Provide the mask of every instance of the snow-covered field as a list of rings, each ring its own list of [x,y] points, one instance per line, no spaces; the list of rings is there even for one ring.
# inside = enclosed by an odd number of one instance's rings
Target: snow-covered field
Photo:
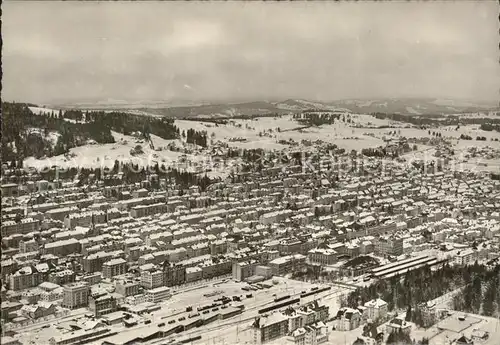
[[[481,104],[465,100],[461,100],[441,99],[437,99],[431,102],[432,103],[438,105],[454,107],[481,107],[485,105],[486,104]],[[495,106],[494,102],[489,102],[488,106]]]
[[[33,114],[38,115],[42,115],[49,116],[53,114],[57,116],[59,114],[59,110],[49,108],[37,107],[28,107],[32,112]],[[68,122],[75,123],[83,123],[86,121],[77,121],[72,119],[64,118],[63,120]]]
[[[406,123],[405,123],[388,119],[380,119],[368,114],[353,114],[349,116],[353,122],[353,123],[358,124],[362,126],[375,126],[373,127],[386,126],[403,127],[410,126]]]
[[[161,118],[164,116],[145,111],[134,109],[120,109],[119,111],[122,113],[126,113],[134,115],[145,116],[160,118]],[[104,110],[105,113],[110,113],[115,112],[118,110]]]
[[[48,108],[38,107],[30,107],[32,106],[28,107],[35,115],[49,115],[53,112],[55,114],[59,114],[59,110],[52,109]]]
[[[302,126],[293,120],[290,116],[285,116],[275,118],[269,117],[264,117],[251,120],[236,119],[232,120],[228,120],[228,125],[220,124],[216,125],[212,123],[199,121],[178,120],[174,123],[181,130],[187,130],[191,128],[198,131],[207,131],[209,136],[213,133],[215,133],[217,139],[227,139],[237,137],[252,139],[259,138],[258,133],[271,130],[277,133],[277,129],[286,130]]]
[[[409,113],[419,115],[423,114],[417,110],[413,109],[415,108],[410,107],[406,107],[406,109]]]
[[[164,149],[161,151],[156,151],[150,148],[148,144],[131,136],[126,136],[112,131],[112,133],[117,143],[109,144],[99,144],[82,146],[70,149],[70,155],[61,155],[43,159],[36,159],[33,157],[28,157],[24,162],[25,166],[40,169],[56,165],[62,168],[81,167],[95,168],[104,167],[112,167],[115,160],[124,161],[130,161],[136,164],[143,166],[151,164],[156,161],[161,162],[171,163],[178,160],[183,154],[182,152],[175,152]],[[165,140],[159,137],[152,135],[152,139],[155,147],[166,147],[173,140]],[[138,145],[141,145],[144,153],[137,156],[132,156],[129,151]],[[180,141],[176,141],[179,147],[181,145]]]
[[[278,139],[288,140],[292,139],[297,142],[304,140],[314,141],[319,140],[336,144],[338,147],[346,149],[348,151],[355,149],[356,150],[360,150],[364,148],[375,147],[379,146],[383,144],[383,139],[374,137],[364,134],[364,129],[351,128],[341,124],[335,124],[333,125],[326,125],[319,127],[312,127],[304,130],[291,132],[278,133]]]
[[[293,141],[299,144],[303,141],[313,142],[318,140],[335,144],[347,151],[384,146],[384,138],[434,138],[433,132],[440,133],[442,137],[451,141],[457,157],[466,169],[472,166],[480,167],[480,170],[493,171],[500,168],[500,160],[489,160],[486,165],[479,159],[463,161],[464,153],[469,147],[500,149],[500,133],[493,131],[489,132],[480,130],[478,125],[457,126],[444,126],[427,130],[411,127],[407,124],[384,119],[378,119],[370,115],[360,115],[354,114],[350,116],[352,124],[338,121],[331,125],[299,129],[302,125],[289,116],[277,117],[266,117],[249,120],[236,119],[229,120],[227,124],[217,124],[199,121],[176,120],[175,124],[182,132],[192,128],[198,131],[206,131],[210,142],[222,141],[232,147],[245,149],[258,148],[269,150],[283,150],[291,147],[287,142]],[[187,166],[178,166],[180,160],[191,161],[196,165],[209,159],[208,154],[201,152],[184,156],[183,146],[187,145],[181,140],[166,140],[152,135],[155,148],[162,147],[161,151],[152,150],[148,144],[130,136],[126,136],[113,132],[116,144],[88,145],[71,149],[70,154],[44,159],[35,159],[31,156],[25,160],[25,166],[40,169],[44,167],[56,165],[64,168],[81,166],[92,167],[111,167],[115,160],[132,162],[144,166],[158,161],[170,166],[175,165],[182,169],[192,169]],[[419,147],[419,152],[413,154],[413,158],[433,156],[434,151]],[[133,157],[130,152],[136,145],[141,145],[144,153]],[[181,148],[180,152],[170,151],[165,147],[172,143]],[[458,140],[461,134],[470,135],[474,140]],[[49,133],[49,138],[54,144],[57,139],[57,133]],[[209,176],[221,176],[221,171],[212,171]],[[476,136],[485,136],[487,141],[476,141]],[[379,126],[393,126],[396,128],[373,128]]]
[[[29,157],[24,160],[24,168],[33,168],[39,171],[55,166],[65,169],[82,167],[89,168],[111,168],[116,160],[125,163],[129,162],[137,165],[141,167],[145,167],[153,165],[157,162],[163,164],[167,167],[174,167],[180,170],[192,172],[202,172],[206,169],[212,169],[206,173],[209,178],[226,178],[230,173],[231,169],[223,164],[219,165],[211,161],[209,156],[205,154],[184,154],[184,148],[193,149],[193,145],[184,143],[180,140],[166,140],[154,135],[151,136],[155,149],[150,148],[149,144],[141,140],[134,137],[112,132],[116,142],[111,144],[90,144],[70,149],[69,155],[60,155],[43,159],[37,159],[33,157]],[[131,152],[138,144],[142,147],[143,153],[138,155],[132,155]],[[181,149],[178,151],[172,151],[167,148],[167,145],[172,144]],[[159,147],[162,151],[156,151]]]
[[[385,136],[389,136],[389,132],[396,132],[396,137],[417,138],[431,137],[433,136],[427,132],[429,131],[416,128],[397,128],[377,129],[367,128],[365,129],[357,129],[356,133],[357,132],[368,133],[376,137],[381,138]]]
[[[482,112],[468,113],[462,114],[464,113],[454,114],[454,115],[458,116],[461,118],[468,118],[466,119],[473,118],[485,118],[496,119],[500,119],[500,112],[497,112],[491,111],[489,112]]]
[[[227,125],[215,124],[193,121],[180,120],[174,123],[183,131],[192,128],[198,131],[205,130],[211,138],[213,132],[214,139],[227,142],[230,146],[242,148],[282,149],[288,146],[278,143],[279,140],[288,140],[292,139],[297,142],[304,140],[314,141],[319,139],[328,142],[334,143],[347,150],[367,148],[382,145],[381,134],[378,138],[363,134],[368,131],[379,134],[389,132],[389,129],[377,129],[355,128],[340,122],[330,125],[326,125],[299,130],[290,130],[301,126],[301,124],[295,121],[289,116],[284,116],[280,118],[260,118],[253,120],[235,120]],[[353,122],[364,126],[370,124],[375,126],[391,124],[388,120],[380,120],[368,115],[353,115]],[[230,141],[231,138],[240,138],[245,140],[244,142],[238,141]]]
[[[236,124],[240,124],[244,129],[247,125],[253,128],[257,131],[263,131],[271,129],[274,131],[278,128],[283,131],[284,130],[288,130],[302,126],[300,124],[294,121],[292,117],[287,115],[288,116],[276,117],[277,118],[269,117],[264,117],[251,120],[247,120],[239,119],[233,120]]]

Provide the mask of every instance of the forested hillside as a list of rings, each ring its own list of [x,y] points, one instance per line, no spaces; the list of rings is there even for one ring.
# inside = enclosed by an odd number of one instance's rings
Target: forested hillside
[[[495,130],[500,131],[500,118],[477,117],[473,118],[469,118],[457,115],[449,115],[447,116],[440,114],[413,115],[409,115],[393,113],[376,112],[370,114],[378,119],[386,119],[406,123],[410,123],[416,126],[457,126],[457,130],[462,125],[481,125],[482,130],[490,131]]]
[[[151,133],[166,139],[174,139],[179,137],[179,130],[174,125],[174,121],[170,119],[159,119],[119,112],[83,112],[79,110],[69,110],[36,115],[29,109],[28,104],[20,103],[12,103],[4,102],[2,106],[2,157],[4,161],[20,161],[27,157],[32,156],[36,158],[47,157],[66,153],[72,148],[86,144],[91,140],[98,144],[115,143],[111,130],[127,135],[138,131],[147,141]]]

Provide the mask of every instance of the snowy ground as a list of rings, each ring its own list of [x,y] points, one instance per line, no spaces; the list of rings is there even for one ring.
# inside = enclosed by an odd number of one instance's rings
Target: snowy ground
[[[363,128],[356,128],[340,122],[333,125],[326,125],[299,130],[291,130],[304,126],[293,120],[291,116],[285,116],[274,118],[259,118],[252,120],[232,120],[226,125],[217,125],[203,122],[179,120],[174,123],[182,130],[194,129],[198,131],[205,130],[211,138],[213,133],[214,139],[228,142],[229,146],[244,148],[251,148],[282,149],[288,146],[278,143],[279,140],[288,140],[292,139],[297,142],[304,140],[321,140],[334,143],[347,150],[367,148],[384,144],[381,137],[390,131],[386,130]],[[374,126],[389,125],[392,121],[380,120],[368,115],[352,115],[353,122],[363,126]],[[243,142],[229,140],[233,138],[239,138],[247,140]],[[365,134],[371,132],[374,136]]]
[[[425,337],[430,339],[430,345],[447,345],[452,341],[459,338],[464,335],[470,338],[474,329],[479,329],[489,332],[489,339],[483,342],[475,342],[475,344],[488,345],[496,345],[499,343],[500,333],[500,327],[499,320],[494,318],[481,316],[479,315],[467,314],[466,319],[463,321],[458,320],[458,315],[462,315],[464,313],[456,312],[452,312],[453,314],[432,327],[428,329],[418,328],[414,327],[412,330],[412,338],[419,340]],[[444,328],[446,329],[438,329],[438,326]]]
[[[240,316],[234,318],[235,323],[227,327],[207,326],[210,330],[202,333],[202,339],[192,344],[253,344],[253,333],[251,327],[252,319],[244,321],[249,316],[255,315],[255,313],[246,312]],[[321,294],[320,303],[329,306],[330,316],[337,312],[340,306],[338,302],[339,296],[349,290],[338,287],[332,287],[332,290]],[[299,293],[303,290],[308,290],[315,285],[307,283],[281,278],[274,278],[280,280],[279,287],[286,283],[285,288],[281,287],[279,292],[284,293]],[[314,300],[314,296],[306,299],[302,299],[300,303],[305,303]],[[238,321],[243,320],[242,323]]]
[[[119,112],[126,113],[134,115],[146,116],[158,118],[163,118],[163,116],[149,112],[144,111],[135,109],[120,109]],[[118,110],[104,110],[105,114],[106,113],[116,112]]]
[[[201,335],[202,339],[192,344],[225,344],[250,343],[253,335],[250,329],[251,322],[258,314],[259,309],[273,304],[275,296],[292,295],[298,295],[302,291],[311,289],[315,285],[299,281],[278,277],[274,277],[270,282],[276,280],[277,284],[268,289],[249,291],[240,290],[246,283],[230,281],[223,283],[208,283],[200,288],[174,295],[167,301],[160,303],[162,309],[145,316],[153,322],[148,327],[156,327],[157,323],[162,322],[167,323],[171,320],[175,320],[186,315],[185,310],[188,305],[194,308],[201,305],[211,304],[214,300],[223,296],[241,296],[242,302],[245,306],[243,313],[235,317],[214,322],[199,328],[192,329],[175,336],[176,339],[191,336]],[[327,299],[330,295],[329,304],[337,303],[334,295],[338,295],[342,288],[332,288],[332,290],[322,294]],[[147,344],[163,344],[168,343],[169,339],[174,337],[154,340]],[[124,329],[118,326],[114,331],[137,333],[137,329]],[[301,304],[312,301],[315,297],[308,297],[301,300]],[[204,296],[213,291],[219,291],[216,296]],[[252,297],[246,298],[247,294],[252,294]],[[336,312],[337,308],[330,313]]]
[[[47,108],[39,107],[31,107],[31,106],[27,108],[29,108],[33,114],[38,115],[50,115],[52,112],[57,115],[58,113],[59,115],[59,110]]]
[[[53,131],[49,131],[47,136],[45,136],[45,132],[44,129],[38,128],[27,128],[27,132],[28,134],[33,133],[39,134],[39,135],[48,140],[54,145],[57,143],[57,139],[60,137],[60,133]]]
[[[79,309],[71,310],[69,314],[63,318],[55,319],[51,319],[47,321],[42,321],[30,326],[12,330],[16,332],[15,339],[19,340],[23,345],[34,344],[49,344],[49,339],[55,335],[54,333],[57,332],[57,326],[62,325],[69,323],[74,319],[82,317],[89,312],[87,308],[81,308]]]
[[[298,131],[277,133],[277,138],[284,140],[288,140],[292,139],[297,142],[304,140],[314,141],[319,140],[336,144],[338,147],[346,149],[346,151],[354,150],[360,150],[364,148],[375,147],[383,145],[383,139],[364,134],[368,130],[361,128],[351,128],[342,123],[336,123],[332,125],[324,125],[320,127],[313,127]]]
[[[480,125],[468,125],[464,126],[460,126],[457,130],[457,126],[443,126],[436,129],[431,129],[431,131],[438,131],[442,133],[443,137],[448,136],[452,137],[459,138],[461,134],[467,135],[471,136],[474,140],[468,141],[476,143],[476,136],[482,136],[487,138],[487,143],[491,141],[491,138],[500,138],[500,132],[492,131],[485,131],[480,129]]]
[[[242,300],[247,308],[256,308],[266,303],[270,302],[274,299],[273,294],[279,296],[287,294],[291,295],[296,294],[300,294],[302,290],[307,290],[315,286],[315,285],[304,282],[278,277],[276,277],[271,280],[277,280],[279,284],[273,285],[272,288],[252,291],[245,291],[240,288],[249,285],[246,283],[229,281],[221,284],[209,284],[209,286],[175,295],[170,299],[164,303],[165,309],[154,314],[160,317],[168,315],[174,311],[184,311],[187,306],[192,306],[210,304],[215,299],[219,298],[224,295],[229,297],[236,296],[242,296]],[[220,290],[220,294],[210,297],[204,294]],[[247,299],[244,297],[248,294],[252,294],[253,298]]]
[[[457,132],[461,134],[465,134],[471,136],[474,140],[453,140],[452,144],[455,151],[455,159],[454,163],[459,169],[492,172],[500,172],[500,137],[500,133],[495,131],[481,131],[478,125],[461,127]],[[485,150],[497,152],[497,157],[490,159],[480,154],[474,157],[468,152],[469,148],[485,149]],[[486,137],[487,141],[481,141],[475,140],[477,136]],[[498,139],[499,141],[494,141],[490,139]],[[454,129],[450,129],[453,133]]]
[[[351,114],[350,116],[351,120],[354,124],[358,124],[362,126],[387,126],[404,127],[409,125],[406,123],[395,121],[388,119],[380,119],[368,114]]]
[[[131,136],[127,136],[114,132],[112,132],[116,142],[111,144],[99,144],[82,146],[70,149],[70,155],[61,155],[43,159],[36,159],[32,157],[27,158],[24,162],[24,166],[39,169],[56,165],[62,168],[81,167],[83,166],[96,168],[103,167],[112,167],[115,160],[125,161],[129,161],[143,166],[154,163],[156,161],[170,163],[179,160],[183,153],[171,151],[164,148],[173,140],[165,140],[159,137],[152,135],[152,139],[156,149],[162,146],[162,151],[156,151],[150,148],[148,144]],[[137,156],[132,156],[129,151],[141,144],[144,153]],[[175,141],[178,147],[183,144],[179,141]],[[189,157],[191,160],[195,157]]]
[[[465,321],[458,320],[458,315],[463,315],[463,313],[452,311],[452,315],[439,322],[435,325],[427,329],[423,328],[419,328],[413,323],[410,337],[418,341],[425,337],[429,340],[430,345],[450,345],[454,340],[459,338],[464,335],[470,338],[474,329],[479,329],[489,332],[489,339],[485,341],[474,341],[478,345],[498,345],[500,334],[500,323],[498,319],[471,314],[467,314]],[[363,327],[362,326],[350,331],[333,331],[330,333],[329,340],[326,344],[331,345],[341,345],[352,344],[357,338],[361,336]],[[379,326],[379,330],[386,333],[386,324]],[[438,329],[438,327],[445,329]]]
[[[420,114],[422,113],[417,110],[411,107],[406,107],[406,109],[409,113],[418,115],[422,115]]]
[[[28,107],[32,112],[33,114],[38,115],[43,115],[48,116],[52,114],[57,115],[59,114],[59,110],[49,108],[37,107]],[[73,119],[63,118],[64,121],[74,123],[83,123],[86,121],[77,121]]]
[[[492,112],[477,112],[473,113],[459,114],[460,118],[484,118],[499,119],[500,117],[500,113],[498,112],[490,111]]]
[[[225,125],[199,121],[176,120],[175,124],[182,132],[192,128],[198,131],[206,131],[210,142],[222,141],[235,148],[247,149],[258,148],[269,150],[280,150],[292,148],[287,142],[292,140],[300,144],[303,140],[311,142],[318,140],[335,144],[347,151],[384,146],[384,139],[404,137],[409,138],[432,138],[434,132],[441,133],[442,137],[451,141],[456,154],[455,159],[461,163],[461,169],[473,169],[485,171],[496,171],[500,169],[500,159],[484,161],[483,157],[463,159],[467,147],[489,147],[500,150],[500,142],[490,139],[500,139],[500,133],[494,131],[490,132],[480,130],[478,125],[461,126],[457,131],[456,126],[445,126],[428,130],[418,129],[406,124],[385,119],[381,120],[369,115],[351,114],[351,123],[338,121],[334,124],[298,129],[304,126],[297,122],[290,116],[257,118],[250,120],[237,119],[228,121]],[[113,133],[117,143],[101,145],[88,145],[71,149],[70,154],[76,156],[72,158],[60,156],[42,160],[37,160],[32,157],[26,159],[25,166],[38,168],[56,165],[63,167],[85,166],[90,167],[108,167],[113,165],[115,160],[134,162],[143,166],[158,161],[172,166],[182,158],[183,152],[175,152],[164,149],[157,151],[150,149],[146,142],[139,143],[134,137]],[[434,149],[418,144],[419,151],[408,154],[408,158],[434,158]],[[179,148],[185,144],[180,140],[166,140],[153,136],[154,148],[163,147],[174,141]],[[186,155],[184,158],[189,161],[201,161],[209,158],[205,152],[199,154]],[[137,145],[142,145],[144,154],[132,157],[129,152]],[[462,133],[472,136],[473,140],[457,140]],[[477,136],[487,137],[486,141],[475,141]],[[220,176],[221,171],[214,171],[209,175]],[[390,126],[397,128],[373,128],[379,126]],[[35,108],[39,111],[47,110],[43,108]]]

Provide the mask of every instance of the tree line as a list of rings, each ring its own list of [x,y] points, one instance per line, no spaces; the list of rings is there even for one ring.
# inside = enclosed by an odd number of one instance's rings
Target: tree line
[[[500,123],[495,124],[493,123],[482,123],[480,127],[481,130],[488,131],[495,131],[500,132]]]
[[[163,118],[156,118],[148,116],[139,115],[122,112],[107,112],[100,111],[96,112],[87,112],[86,117],[88,121],[97,123],[100,126],[105,127],[125,135],[130,135],[135,132],[138,132],[143,135],[145,139],[149,139],[150,134],[155,135],[167,140],[180,138],[180,131],[174,124],[174,119],[162,117]]]
[[[346,122],[351,123],[350,115],[343,115],[335,113],[322,113],[317,111],[311,110],[306,110],[301,113],[297,113],[293,114],[293,118],[300,123],[309,126],[320,126],[326,124],[330,125],[335,123],[335,120],[340,120]]]
[[[199,146],[206,147],[207,147],[207,132],[205,131],[197,131],[192,128],[182,132],[182,136],[185,138],[187,143],[195,144]]]
[[[211,179],[206,174],[202,175],[173,168],[158,163],[142,168],[138,164],[120,162],[115,160],[114,165],[106,170],[99,168],[76,168],[62,169],[57,172],[59,179],[64,180],[71,180],[78,179],[79,186],[95,183],[98,181],[103,181],[105,186],[111,186],[125,184],[131,184],[149,180],[152,189],[160,189],[159,179],[165,178],[169,185],[178,185],[182,189],[186,189],[194,185],[198,185],[203,192],[210,185],[221,180],[219,179]],[[56,168],[40,172],[41,178],[52,182],[56,177]],[[157,177],[153,179],[148,177],[154,174]]]
[[[496,265],[493,270],[488,270],[483,266],[477,266],[473,271],[467,282],[469,282],[464,289],[453,298],[453,307],[455,310],[488,316],[494,316],[500,314],[500,265]]]
[[[481,129],[488,130],[495,130],[500,131],[500,119],[484,118],[479,117],[475,118],[469,117],[470,118],[453,115],[449,115],[447,116],[439,114],[414,115],[410,116],[408,115],[379,112],[375,112],[370,114],[379,119],[388,119],[390,120],[413,124],[417,126],[457,126],[457,131],[460,125],[473,125],[471,124],[481,125]]]
[[[377,157],[382,158],[387,156],[396,157],[398,156],[397,152],[390,152],[389,154],[385,148],[379,147],[377,148],[365,148],[361,150],[361,152],[364,156],[371,157]]]
[[[406,310],[410,307],[415,310],[422,303],[435,299],[463,286],[468,286],[472,284],[472,288],[466,287],[463,293],[467,296],[465,300],[475,301],[475,305],[471,302],[462,306],[456,305],[462,311],[481,311],[477,306],[483,295],[480,293],[481,281],[485,284],[491,281],[491,289],[495,288],[495,294],[490,291],[488,303],[494,295],[496,311],[498,307],[500,293],[500,285],[498,284],[499,266],[492,270],[483,265],[459,266],[451,266],[446,262],[442,267],[435,270],[425,267],[413,270],[401,276],[396,276],[389,279],[379,280],[368,287],[359,288],[348,295],[346,299],[342,300],[342,305],[354,308],[376,298],[380,298],[387,302],[389,311],[400,310]]]
[[[174,124],[174,120],[163,118],[154,118],[121,112],[88,111],[84,113],[79,110],[69,110],[36,115],[29,109],[27,104],[11,102],[2,102],[2,155],[4,160],[21,160],[30,156],[37,158],[54,156],[66,153],[72,148],[83,145],[89,140],[102,144],[115,142],[111,130],[127,135],[138,132],[146,139],[150,141],[150,135],[154,134],[164,139],[172,139],[179,138],[179,130]],[[49,133],[54,133],[55,143],[49,137]],[[70,119],[78,122],[65,121],[65,119]],[[81,123],[77,121],[85,121]]]
[[[71,148],[84,144],[87,140],[91,139],[99,143],[106,143],[115,142],[109,128],[101,127],[95,123],[73,123],[66,121],[58,114],[50,113],[47,115],[37,115],[33,114],[26,104],[18,103],[2,102],[2,155],[3,160],[21,160],[29,156],[40,158],[44,156],[51,156],[61,154],[66,152]],[[48,136],[52,132],[56,133],[56,140],[55,144]]]

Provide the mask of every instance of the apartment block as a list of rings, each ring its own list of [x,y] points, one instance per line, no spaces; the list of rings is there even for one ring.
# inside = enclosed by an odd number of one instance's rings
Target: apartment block
[[[88,302],[90,293],[90,288],[88,284],[83,282],[75,282],[77,283],[68,284],[64,286],[63,297],[63,301],[62,306],[70,309],[74,309],[88,306]]]
[[[103,277],[106,278],[110,278],[119,275],[125,274],[127,271],[127,261],[121,258],[117,258],[111,260],[104,263],[102,269]]]
[[[254,275],[255,274],[255,270],[258,263],[256,260],[251,260],[247,261],[239,262],[234,262],[232,265],[232,273],[233,279],[240,281],[243,281],[248,278]]]
[[[180,285],[184,284],[186,281],[186,268],[182,265],[165,261],[162,268],[163,270],[163,285],[168,287]]]

